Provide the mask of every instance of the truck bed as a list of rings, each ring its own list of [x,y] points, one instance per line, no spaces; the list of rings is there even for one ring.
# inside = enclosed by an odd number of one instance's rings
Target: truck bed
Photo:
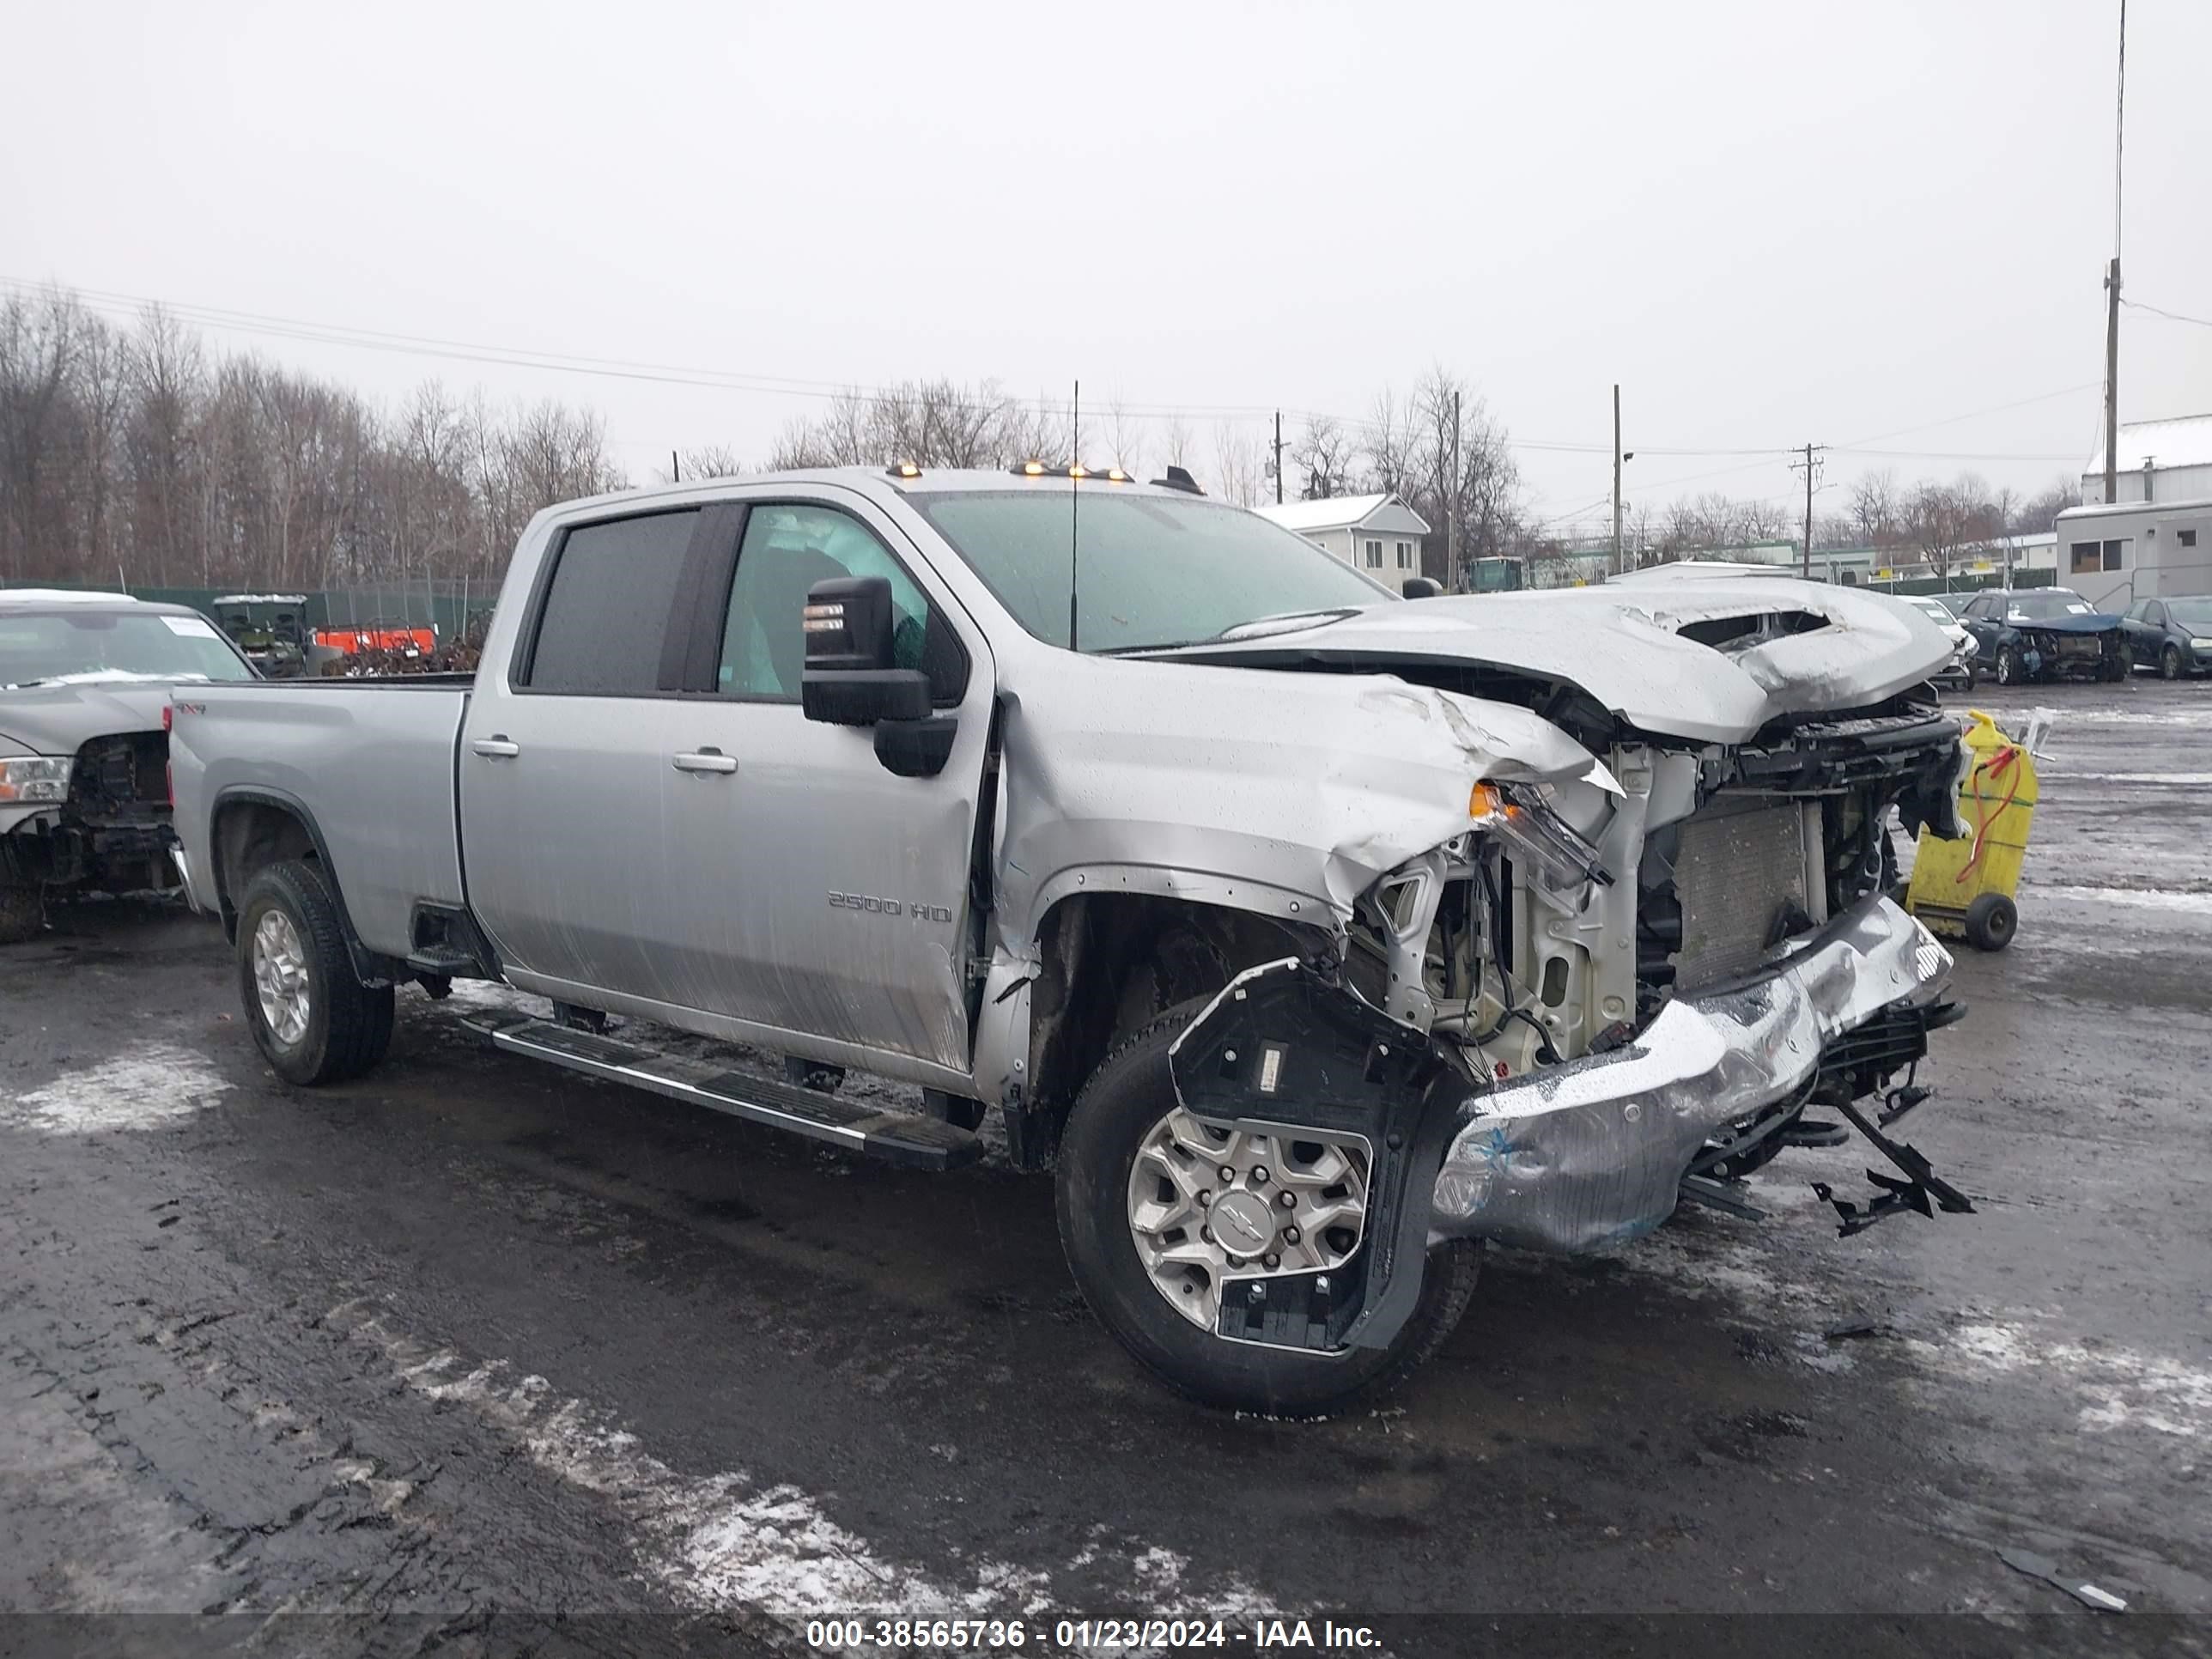
[[[363,945],[393,957],[407,955],[416,901],[460,905],[463,893],[456,811],[455,750],[473,675],[270,681],[180,688],[173,702],[171,757],[179,833],[187,850],[188,879],[195,902],[212,909],[222,896],[214,867],[215,820],[226,802],[273,798],[290,805],[308,821]]]

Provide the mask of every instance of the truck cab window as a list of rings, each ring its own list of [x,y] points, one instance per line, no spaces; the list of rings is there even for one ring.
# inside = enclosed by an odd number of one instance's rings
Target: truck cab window
[[[721,694],[750,698],[797,702],[800,694],[803,654],[802,614],[808,590],[817,581],[847,576],[883,576],[890,583],[895,615],[894,648],[898,666],[928,671],[937,702],[957,700],[965,682],[965,659],[904,568],[861,523],[836,508],[809,504],[769,503],[754,506],[748,515],[726,611],[716,684]]]
[[[650,696],[659,687],[661,661],[685,556],[697,520],[697,511],[686,509],[585,525],[568,531],[558,548],[522,684],[533,690],[615,696]]]

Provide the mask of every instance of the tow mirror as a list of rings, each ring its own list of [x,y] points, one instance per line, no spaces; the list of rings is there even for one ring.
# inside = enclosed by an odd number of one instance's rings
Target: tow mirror
[[[894,613],[889,581],[883,576],[847,577],[817,582],[809,589],[803,615],[804,654],[801,707],[809,720],[849,726],[871,726],[883,720],[919,720],[930,715],[931,700],[927,679],[921,671],[896,667],[893,655]]]
[[[897,776],[933,777],[943,770],[950,757],[958,725],[957,714],[934,714],[929,679],[922,672],[895,665],[896,617],[888,578],[848,576],[819,581],[809,588],[802,619],[805,650],[802,684],[802,711],[810,720],[873,728],[873,746],[879,763]]]
[[[1439,597],[1444,590],[1437,580],[1423,576],[1407,577],[1401,583],[1401,596],[1408,600]]]

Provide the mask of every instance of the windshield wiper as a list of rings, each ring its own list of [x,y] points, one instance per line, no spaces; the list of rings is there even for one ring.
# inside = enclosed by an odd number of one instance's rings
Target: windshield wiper
[[[1091,654],[1109,656],[1172,651],[1229,641],[1239,642],[1326,626],[1359,613],[1358,608],[1337,608],[1326,611],[1285,613],[1250,619],[1231,625],[1211,636],[1139,645],[1101,648]]]

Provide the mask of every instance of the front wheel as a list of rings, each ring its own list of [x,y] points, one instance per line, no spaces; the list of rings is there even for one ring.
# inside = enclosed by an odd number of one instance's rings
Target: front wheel
[[[1220,1299],[1228,1275],[1328,1271],[1346,1265],[1367,1243],[1367,1153],[1362,1142],[1239,1131],[1191,1116],[1178,1105],[1169,1074],[1168,1047],[1204,1003],[1194,1000],[1150,1021],[1107,1058],[1083,1089],[1065,1129],[1056,1173],[1060,1233],[1073,1274],[1092,1310],[1138,1361],[1173,1388],[1207,1405],[1291,1416],[1325,1416],[1389,1389],[1434,1353],[1467,1310],[1480,1268],[1478,1247],[1453,1240],[1430,1251],[1417,1307],[1389,1346],[1322,1355],[1264,1346],[1216,1334]]]
[[[2027,678],[2024,659],[2014,647],[2004,647],[1997,653],[1996,679],[1999,686],[2012,686],[2023,683]]]
[[[312,1085],[343,1080],[368,1070],[384,1056],[393,1029],[394,994],[392,986],[365,987],[356,975],[335,901],[319,867],[303,861],[284,860],[262,867],[246,884],[240,905],[237,935],[240,980],[246,1020],[264,1055],[279,1075],[295,1085]]]
[[[2169,681],[2179,679],[2183,676],[2184,665],[2181,652],[2177,646],[2169,643],[2162,652],[2160,660],[2160,676]]]

